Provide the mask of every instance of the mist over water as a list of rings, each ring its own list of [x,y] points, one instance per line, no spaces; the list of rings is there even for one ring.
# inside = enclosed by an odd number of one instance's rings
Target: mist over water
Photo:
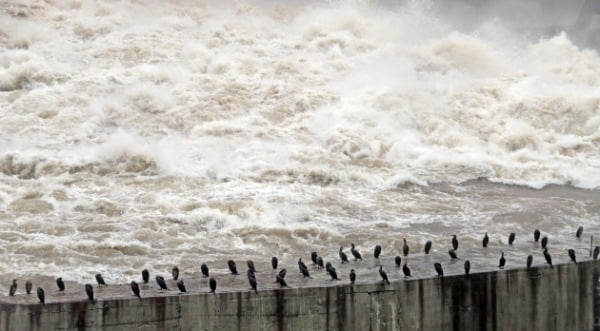
[[[580,223],[591,229],[600,221],[600,58],[597,52],[574,43],[566,33],[546,38],[528,35],[503,19],[476,20],[461,26],[455,8],[435,9],[426,2],[408,1],[401,5],[360,1],[320,2],[74,1],[0,2],[0,251],[6,258],[0,262],[0,275],[68,275],[69,280],[82,281],[97,271],[114,281],[127,281],[144,267],[160,271],[170,270],[172,263],[196,272],[203,261],[221,261],[234,257],[262,259],[276,255],[293,260],[315,248],[334,257],[338,247],[352,241],[370,248],[376,243],[399,249],[402,236],[417,246],[427,238],[441,239],[456,233],[475,244],[482,232],[530,231],[535,225],[553,233],[569,233]]]

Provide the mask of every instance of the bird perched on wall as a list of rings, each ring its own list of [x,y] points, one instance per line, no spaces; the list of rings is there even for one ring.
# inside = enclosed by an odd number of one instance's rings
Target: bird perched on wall
[[[257,293],[257,283],[254,272],[251,272],[253,271],[249,269],[247,272],[247,277],[250,285],[253,290]]]
[[[235,275],[239,275],[238,271],[237,270],[236,263],[232,260],[228,260],[228,267],[231,273]]]
[[[539,230],[537,229],[535,229],[534,232],[534,241],[537,242],[539,241],[541,234]]]
[[[158,274],[155,278],[157,283],[159,286],[159,290],[168,290],[167,285],[163,277],[159,275]]]
[[[405,238],[403,238],[403,255],[406,256],[409,254],[409,247]]]
[[[581,238],[581,236],[583,232],[583,227],[581,226],[579,226],[576,232],[576,236],[577,238]]]
[[[574,249],[569,249],[568,252],[568,254],[570,258],[573,263],[577,263],[576,258],[576,254]]]
[[[339,256],[341,260],[341,264],[347,263],[348,261],[347,255],[343,252],[343,247],[340,247],[339,252]]]
[[[354,286],[356,279],[356,274],[354,269],[351,269],[349,276],[350,282],[351,282],[351,286]]]
[[[544,236],[541,240],[541,247],[542,249],[546,249],[547,247],[548,241],[548,237]]]
[[[432,246],[432,241],[427,241],[424,246],[424,252],[425,254],[429,254],[431,250]]]
[[[179,276],[179,268],[176,266],[174,266],[171,271],[171,272],[173,279],[177,281]]]
[[[186,290],[186,289],[185,285],[182,279],[178,280],[176,284],[180,292],[180,294],[188,292]]]
[[[597,260],[600,255],[600,246],[596,246],[594,249],[593,254],[593,259],[596,260]]]
[[[441,263],[436,262],[435,264],[434,262],[434,269],[436,270],[438,277],[443,277],[444,273],[443,274],[443,269]]]
[[[457,255],[455,251],[456,250],[450,249],[448,252],[448,253],[452,260],[453,259],[458,259]]]
[[[506,261],[504,257],[504,253],[502,251],[501,256],[499,260],[499,269],[503,269],[505,265]]]
[[[85,284],[85,291],[88,297],[88,299],[90,302],[94,302],[94,297],[93,288],[91,284]]]
[[[256,271],[254,264],[252,260],[247,260],[247,265],[248,269],[252,271],[254,274]]]
[[[134,281],[131,281],[130,285],[131,287],[131,289],[134,294],[134,296],[138,297],[141,301],[140,290],[138,283]]]
[[[400,267],[401,266],[401,262],[402,260],[400,256],[396,256],[395,259],[395,263],[397,267]]]
[[[204,278],[205,277],[209,277],[209,269],[207,265],[208,264],[203,263],[201,266],[201,272]]]
[[[98,286],[107,286],[107,285],[104,280],[101,274],[99,273],[95,275],[95,278],[98,284]]]
[[[508,240],[508,244],[511,245],[513,244],[515,240],[516,235],[513,231],[513,233],[510,233],[509,236]]]
[[[374,257],[375,259],[379,259],[379,257],[381,254],[382,249],[380,245],[376,245],[374,249]]]
[[[361,254],[359,252],[355,247],[354,243],[351,243],[351,252],[353,256],[355,261],[358,260],[362,260]]]
[[[31,294],[32,288],[32,282],[29,280],[27,280],[25,286],[26,290],[26,294],[28,295]]]
[[[303,263],[301,257],[298,261],[299,269],[303,276],[303,278],[311,278],[309,271],[306,265]]]
[[[485,232],[482,242],[482,245],[485,249],[488,245],[489,241],[488,233],[486,232]]]
[[[313,251],[312,253],[311,251],[311,260],[315,265],[317,264],[318,254],[318,253]]]
[[[543,254],[547,263],[548,264],[553,265],[552,263],[552,259],[550,254],[547,249],[544,249]]]
[[[411,277],[411,271],[407,264],[408,263],[405,263],[402,270],[403,270],[403,271],[405,278],[410,277]]]
[[[379,271],[379,273],[382,279],[382,282],[389,284],[391,284],[390,283],[387,276],[386,272],[383,270],[383,266],[380,266]]]
[[[455,235],[453,235],[452,242],[452,246],[454,250],[457,250],[459,245],[459,243],[457,239],[457,236]]]
[[[285,281],[284,277],[281,276],[281,274],[277,274],[276,277],[276,282],[280,284],[281,287],[289,287]]]
[[[276,257],[272,257],[271,262],[271,263],[273,270],[276,270],[278,266],[278,258]]]
[[[216,280],[214,278],[210,278],[209,281],[210,294],[211,293],[215,294],[214,293],[216,292],[217,284]]]
[[[327,271],[331,277],[331,280],[339,280],[335,267],[334,268],[331,264],[327,269]]]
[[[14,296],[15,292],[16,294],[17,286],[17,280],[15,279],[13,279],[13,281],[11,285],[10,284],[9,292],[9,296]]]
[[[146,269],[145,268],[142,272],[142,275],[143,283],[147,284],[149,281],[149,279],[150,275],[148,270]]]
[[[43,289],[38,287],[37,290],[37,295],[40,303],[43,305],[45,304],[45,294]]]
[[[465,276],[468,278],[470,274],[471,265],[469,260],[466,260],[464,264]]]
[[[530,270],[532,265],[533,260],[533,256],[532,255],[528,255],[527,260],[526,267],[527,265],[527,270]]]
[[[322,269],[324,266],[324,262],[321,256],[319,256],[317,260],[317,267],[318,269]]]
[[[60,291],[64,291],[65,289],[65,285],[61,277],[60,277],[56,279],[56,283],[59,290]]]

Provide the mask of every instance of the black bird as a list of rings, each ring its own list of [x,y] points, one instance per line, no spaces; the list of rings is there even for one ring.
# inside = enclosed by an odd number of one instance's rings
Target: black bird
[[[362,260],[361,254],[359,252],[355,247],[354,243],[351,243],[351,252],[354,257],[354,260]]]
[[[313,251],[312,253],[311,251],[311,259],[313,263],[314,264],[316,265],[317,263],[318,253]]]
[[[45,294],[43,289],[38,287],[37,290],[37,295],[40,303],[43,305],[45,304]]]
[[[504,257],[504,253],[502,251],[501,256],[499,260],[499,269],[503,269],[505,265],[506,261]]]
[[[13,279],[13,281],[11,285],[10,284],[9,292],[9,296],[14,296],[15,292],[16,294],[17,286],[17,280],[15,279]]]
[[[531,268],[533,260],[533,256],[531,255],[530,254],[527,258],[527,270],[529,270]]]
[[[488,246],[489,240],[488,234],[486,231],[482,241],[482,245],[485,249]]]
[[[171,271],[172,275],[174,280],[178,280],[179,274],[179,268],[176,266],[174,266]]]
[[[249,270],[251,270],[254,274],[256,271],[254,264],[252,260],[247,260],[247,265]]]
[[[228,260],[228,266],[231,273],[235,275],[239,275],[238,271],[237,270],[236,263],[232,260]]]
[[[210,277],[209,282],[210,293],[215,293],[217,287],[217,283],[215,279]]]
[[[176,284],[178,288],[180,291],[180,293],[184,293],[187,292],[186,289],[185,285],[183,281],[184,280],[178,280]]]
[[[140,290],[138,283],[134,281],[131,281],[130,286],[131,284],[131,289],[135,296],[139,298],[141,301]]]
[[[434,267],[437,273],[438,277],[443,277],[443,269],[441,263],[436,262],[435,264],[434,262]]]
[[[404,241],[403,248],[403,255],[406,256],[409,254],[409,247],[407,243],[405,238],[403,238],[403,243]]]
[[[594,249],[593,254],[593,258],[594,260],[598,259],[598,258],[600,254],[600,246],[596,246]]]
[[[576,236],[577,238],[581,238],[581,236],[583,232],[583,227],[581,226],[579,226],[576,232]]]
[[[94,298],[93,287],[91,284],[85,284],[85,291],[88,297],[88,299],[90,302],[94,302]]]
[[[327,262],[325,266],[325,270],[328,272],[329,269],[333,267],[331,263],[329,262]]]
[[[61,277],[60,277],[56,279],[56,283],[59,289],[59,291],[64,291],[65,289],[65,285]]]
[[[391,284],[390,283],[387,276],[386,272],[383,270],[383,266],[380,266],[379,271],[379,273],[381,277],[383,282],[389,284]]]
[[[543,254],[548,265],[549,263],[552,267],[552,259],[550,254],[547,249],[544,249]]]
[[[147,284],[149,281],[149,276],[150,278],[149,271],[146,269],[145,268],[142,272],[142,278],[144,283]]]
[[[27,280],[25,286],[26,290],[26,294],[28,295],[31,294],[32,288],[32,282],[29,280]]]
[[[104,280],[101,274],[99,273],[95,275],[95,278],[99,286],[103,286],[101,285],[107,286],[107,285]]]
[[[544,236],[541,240],[541,247],[542,249],[546,249],[548,242],[548,237]]]
[[[407,277],[411,277],[411,273],[410,269],[407,264],[406,262],[403,267],[403,272],[405,276],[405,278]]]
[[[402,260],[400,256],[396,256],[395,259],[395,263],[397,267],[400,267],[401,266],[401,262]]]
[[[569,249],[568,252],[568,254],[572,262],[577,263],[576,258],[575,250],[573,249]]]
[[[448,252],[448,253],[452,260],[453,259],[458,259],[457,255],[454,249],[450,249]]]
[[[354,270],[355,269],[351,269],[349,276],[351,284],[351,286],[354,286],[356,279],[356,274]]]
[[[278,258],[276,257],[272,257],[271,262],[271,263],[273,270],[276,270],[278,265]]]
[[[201,272],[204,278],[205,277],[209,277],[209,269],[208,267],[204,262],[201,266]]]
[[[512,245],[515,239],[516,234],[515,233],[511,233],[509,234],[508,243],[510,245]]]
[[[349,262],[348,261],[347,255],[343,252],[343,247],[340,247],[339,254],[341,261],[342,264]]]
[[[276,282],[280,284],[281,287],[289,287],[285,281],[284,277],[283,277],[279,274],[277,275],[276,276]]]
[[[338,276],[337,278],[337,273],[335,267],[331,266],[327,271],[331,277],[332,279],[330,280],[339,280]]]
[[[257,283],[254,272],[253,272],[250,270],[248,270],[247,273],[248,280],[250,285],[253,290],[257,293]]]
[[[301,257],[298,262],[299,267],[300,271],[303,275],[304,278],[311,278],[310,275],[309,271],[306,265],[302,262]]]
[[[539,241],[541,233],[540,232],[538,229],[535,229],[534,232],[534,241],[537,242]]]
[[[380,245],[376,245],[374,249],[374,258],[377,259],[378,259],[381,254],[382,249]]]
[[[285,278],[287,272],[285,268],[284,268],[280,270],[278,274],[278,276],[282,277],[280,278]]]
[[[159,275],[158,274],[155,278],[158,285],[159,285],[161,291],[163,288],[164,290],[168,290],[167,285],[163,277]]]
[[[317,260],[317,268],[321,269],[322,268],[324,267],[324,263],[323,265],[324,262],[322,258],[322,257],[319,256]]]
[[[454,250],[457,250],[458,248],[458,243],[459,245],[457,238],[457,236],[455,235],[453,235],[452,242],[452,246]]]
[[[471,266],[470,261],[468,260],[466,260],[464,264],[464,268],[466,277],[469,277]]]
[[[427,241],[424,246],[424,252],[425,254],[429,254],[429,251],[430,253],[432,247],[432,243],[431,241]]]

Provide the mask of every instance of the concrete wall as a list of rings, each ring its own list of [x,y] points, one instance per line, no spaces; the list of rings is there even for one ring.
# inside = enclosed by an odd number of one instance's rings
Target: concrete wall
[[[0,330],[239,330],[511,330],[600,330],[600,261],[588,261],[577,264],[568,264],[552,267],[541,267],[530,270],[512,270],[474,274],[467,278],[463,276],[452,276],[441,279],[419,279],[395,282],[390,285],[364,284],[352,288],[344,284],[327,287],[261,291],[257,294],[249,291],[209,294],[179,295],[139,299],[133,298],[101,301],[91,304],[83,301],[42,305],[36,304],[0,304]]]

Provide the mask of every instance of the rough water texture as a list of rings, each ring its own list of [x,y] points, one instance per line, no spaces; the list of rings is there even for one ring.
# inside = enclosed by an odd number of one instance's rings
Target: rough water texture
[[[87,282],[99,271],[111,282],[127,282],[144,268],[167,273],[175,263],[185,273],[198,273],[200,262],[221,263],[230,258],[264,260],[276,255],[289,263],[313,250],[335,260],[339,246],[355,242],[369,255],[375,243],[400,252],[403,237],[419,251],[426,239],[447,241],[433,250],[445,251],[450,236],[456,233],[467,248],[477,246],[483,232],[489,232],[493,243],[504,241],[509,232],[531,232],[534,227],[555,236],[572,236],[576,227],[583,224],[587,235],[598,232],[600,213],[600,60],[597,52],[577,46],[564,34],[543,40],[516,33],[500,20],[491,20],[465,32],[419,5],[392,7],[370,2],[283,2],[279,3],[172,1],[0,1],[0,254],[0,288],[7,288],[12,277],[63,277],[66,281]]]

